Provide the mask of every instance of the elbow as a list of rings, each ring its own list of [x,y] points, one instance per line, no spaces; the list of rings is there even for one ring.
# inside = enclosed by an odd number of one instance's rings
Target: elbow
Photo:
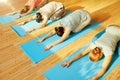
[[[60,39],[57,41],[57,45],[58,44],[64,41],[64,39]]]
[[[65,41],[66,38],[61,38],[60,41],[61,42]]]
[[[104,74],[105,73],[107,69],[103,67],[101,70],[101,73]]]

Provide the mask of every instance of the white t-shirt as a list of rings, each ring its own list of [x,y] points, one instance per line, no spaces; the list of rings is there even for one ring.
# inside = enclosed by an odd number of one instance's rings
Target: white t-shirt
[[[50,18],[51,14],[52,15],[58,10],[63,7],[63,4],[61,2],[57,2],[53,1],[51,2],[50,2],[38,10],[37,12],[40,12],[44,19],[45,18]]]
[[[90,49],[95,49],[93,48],[97,47],[101,48],[103,53],[105,56],[112,55],[116,47],[117,43],[120,39],[120,28],[119,28],[112,26],[111,27],[107,27],[106,30],[106,31],[103,35],[90,45]]]

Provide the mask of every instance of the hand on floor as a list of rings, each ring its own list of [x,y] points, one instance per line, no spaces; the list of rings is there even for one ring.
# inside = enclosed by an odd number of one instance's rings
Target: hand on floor
[[[45,41],[44,40],[44,38],[41,39],[36,41],[38,43]]]
[[[12,12],[7,15],[12,16],[16,14],[15,12]]]
[[[14,19],[18,19],[22,17],[21,16],[18,16]]]
[[[64,66],[69,67],[70,63],[69,61],[65,62],[64,61],[61,65],[62,67],[66,67]]]
[[[49,45],[45,47],[44,50],[48,50],[53,46]]]
[[[87,79],[90,80],[99,80],[94,77],[92,78]]]
[[[35,28],[31,28],[25,31],[29,33],[32,32],[34,29],[35,31]]]

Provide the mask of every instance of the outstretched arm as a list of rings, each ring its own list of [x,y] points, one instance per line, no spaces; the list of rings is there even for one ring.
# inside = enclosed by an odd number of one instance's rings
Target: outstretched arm
[[[15,18],[18,19],[22,17],[27,15],[27,14],[31,13],[34,8],[34,7],[33,5],[30,9],[29,11],[28,9],[28,12],[21,14],[20,15]]]
[[[21,11],[19,10],[17,11],[15,11],[8,14],[9,15],[11,16]]]
[[[46,25],[48,21],[48,17],[44,17],[42,24],[42,25],[46,26]]]
[[[38,43],[43,41],[47,38],[48,38],[53,35],[55,34],[55,30],[53,30],[49,32],[46,36],[39,40],[37,40]]]
[[[48,18],[46,17],[44,17],[43,22],[38,26],[34,28],[37,29],[45,27],[48,21]]]
[[[87,48],[75,56],[70,60],[62,63],[61,66],[66,67],[64,66],[69,67],[69,65],[73,62],[77,60],[86,54],[90,51],[90,47],[87,47]]]
[[[102,67],[95,76],[87,80],[98,80],[98,78],[102,76],[106,71],[111,61],[112,57],[112,55],[108,55],[110,56],[106,56],[103,62]]]
[[[51,47],[56,45],[60,43],[66,39],[69,35],[71,31],[72,30],[66,30],[62,37],[58,40],[51,44],[45,47],[45,50],[47,50],[51,48]]]
[[[18,25],[23,25],[29,22],[30,21],[35,19],[36,15],[32,16],[34,17],[31,17],[28,19],[22,22],[18,23]]]

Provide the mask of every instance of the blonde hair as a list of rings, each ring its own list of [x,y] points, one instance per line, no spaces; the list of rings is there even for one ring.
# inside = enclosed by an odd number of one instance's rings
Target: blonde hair
[[[102,52],[100,48],[98,47],[94,48],[94,49],[90,51],[89,55],[89,59],[94,62],[97,62],[102,56]]]

